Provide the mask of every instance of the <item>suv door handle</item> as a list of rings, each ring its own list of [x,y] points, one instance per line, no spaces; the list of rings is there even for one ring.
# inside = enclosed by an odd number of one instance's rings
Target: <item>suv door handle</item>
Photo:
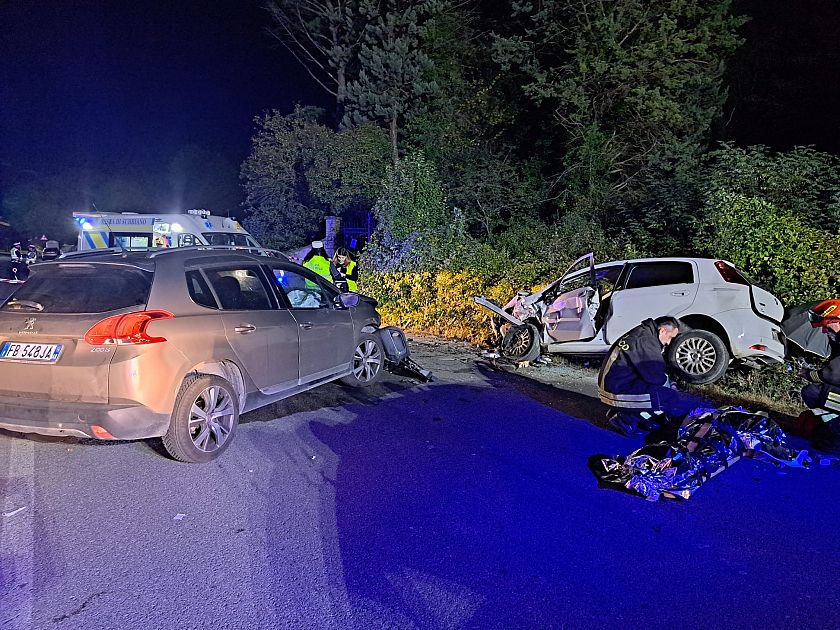
[[[683,296],[687,295],[688,292],[686,291],[674,291],[676,292],[671,292],[671,295],[676,296]]]
[[[310,322],[303,322],[299,324],[299,327],[303,329],[308,329],[312,328],[313,324]]]
[[[249,324],[247,325],[238,326],[234,328],[235,332],[242,334],[247,334],[255,331],[256,327]]]

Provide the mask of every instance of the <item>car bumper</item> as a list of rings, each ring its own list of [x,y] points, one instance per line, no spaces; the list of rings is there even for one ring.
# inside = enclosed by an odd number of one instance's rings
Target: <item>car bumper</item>
[[[0,429],[24,433],[33,433],[51,436],[71,436],[102,439],[129,440],[162,436],[166,432],[169,422],[169,415],[155,413],[142,406],[117,406],[98,404],[59,402],[4,396],[0,396]]]
[[[783,362],[785,355],[785,347],[780,326],[764,319],[753,318],[749,326],[738,326],[734,320],[727,328],[730,333],[730,345],[734,359],[741,362],[757,366]],[[721,316],[719,320],[725,320]]]

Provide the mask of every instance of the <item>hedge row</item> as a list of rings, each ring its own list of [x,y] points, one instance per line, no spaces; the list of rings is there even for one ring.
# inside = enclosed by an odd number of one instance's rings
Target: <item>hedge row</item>
[[[492,342],[489,312],[472,301],[474,296],[481,295],[505,303],[522,287],[515,287],[509,280],[491,281],[473,271],[440,271],[436,272],[406,272],[375,274],[364,274],[359,290],[379,301],[379,310],[386,324],[399,326],[408,331],[429,333],[448,339],[463,340],[482,345]]]

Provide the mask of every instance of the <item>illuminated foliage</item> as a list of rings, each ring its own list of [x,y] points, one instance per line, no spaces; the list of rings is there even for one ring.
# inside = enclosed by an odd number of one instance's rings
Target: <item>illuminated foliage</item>
[[[242,177],[246,194],[245,206],[249,213],[246,226],[262,243],[283,249],[299,246],[316,237],[323,236],[323,219],[327,214],[340,215],[349,208],[369,209],[378,195],[388,160],[387,138],[377,127],[367,126],[336,132],[317,122],[317,112],[300,108],[286,117],[274,111],[258,119],[251,153],[242,166]]]
[[[708,248],[718,256],[728,259],[767,285],[787,306],[830,298],[840,276],[840,236],[810,224],[802,217],[789,210],[778,207],[765,199],[738,194],[719,192],[710,197],[709,206],[713,214],[714,233]]]
[[[388,167],[383,191],[374,208],[381,229],[395,239],[402,240],[414,233],[440,229],[452,223],[452,213],[448,210],[443,189],[433,167],[420,153],[409,156],[399,163]]]

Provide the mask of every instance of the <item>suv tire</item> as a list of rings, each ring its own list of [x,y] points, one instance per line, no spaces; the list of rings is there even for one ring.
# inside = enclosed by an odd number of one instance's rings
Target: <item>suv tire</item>
[[[226,379],[215,375],[194,374],[187,377],[183,382],[176,400],[167,432],[162,438],[165,449],[176,460],[189,463],[203,463],[213,460],[224,452],[233,440],[239,421],[238,397],[234,388]]]
[[[519,362],[529,362],[539,358],[541,350],[539,330],[533,324],[527,323],[526,324],[515,326],[511,326],[505,334],[500,347],[500,354],[507,359]]]
[[[688,383],[695,384],[706,384],[716,382],[724,376],[729,363],[729,353],[722,339],[712,332],[696,329],[681,334],[670,343],[668,349],[668,360],[675,370],[678,377]]]
[[[385,358],[384,348],[378,336],[364,333],[360,336],[354,349],[352,363],[352,373],[340,380],[345,384],[354,387],[368,387],[378,382],[382,375]]]

